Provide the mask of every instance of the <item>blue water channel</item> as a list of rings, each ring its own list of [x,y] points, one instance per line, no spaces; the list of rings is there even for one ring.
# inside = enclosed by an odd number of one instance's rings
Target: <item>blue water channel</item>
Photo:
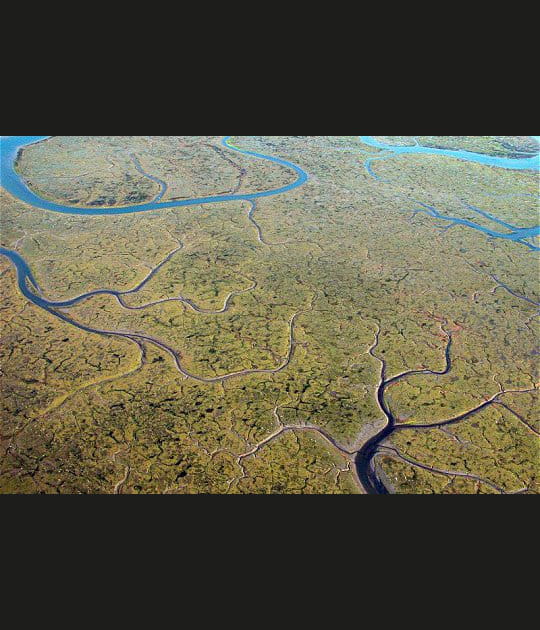
[[[15,170],[15,164],[19,151],[25,147],[50,138],[49,136],[13,136],[0,139],[1,166],[0,171],[0,183],[10,194],[33,207],[66,214],[89,215],[115,215],[136,213],[177,207],[234,201],[251,201],[260,198],[274,196],[288,192],[304,184],[308,178],[307,173],[297,165],[283,159],[237,148],[230,143],[231,136],[225,137],[222,141],[222,145],[229,149],[245,155],[278,164],[295,172],[297,176],[296,180],[286,186],[266,191],[242,194],[223,195],[163,202],[159,200],[141,204],[129,205],[120,207],[94,208],[63,205],[40,197],[30,189]]]
[[[516,170],[540,170],[540,154],[525,157],[515,158],[510,158],[493,156],[462,150],[440,149],[422,146],[418,144],[414,145],[402,146],[393,145],[381,142],[370,136],[359,136],[360,140],[365,144],[371,147],[391,152],[393,155],[415,154],[444,156],[475,163],[502,168]],[[538,141],[540,141],[540,136],[530,136]]]
[[[518,158],[509,158],[493,156],[462,150],[439,149],[421,146],[417,141],[414,145],[401,146],[384,143],[370,136],[359,136],[360,140],[368,146],[388,152],[382,155],[373,156],[366,161],[365,168],[369,175],[376,179],[385,183],[391,183],[380,178],[373,170],[373,162],[388,159],[400,155],[418,154],[443,156],[500,168],[516,170],[529,170],[540,171],[540,154]],[[481,232],[492,238],[510,240],[525,246],[534,251],[540,251],[539,247],[525,240],[540,236],[540,226],[535,226],[528,228],[513,226],[474,206],[468,205],[467,207],[474,212],[510,230],[510,232],[503,232],[489,228],[463,218],[446,215],[440,212],[434,207],[417,201],[420,207],[417,212],[424,212],[432,217],[447,221],[452,225],[463,225]],[[540,136],[530,136],[539,142]]]

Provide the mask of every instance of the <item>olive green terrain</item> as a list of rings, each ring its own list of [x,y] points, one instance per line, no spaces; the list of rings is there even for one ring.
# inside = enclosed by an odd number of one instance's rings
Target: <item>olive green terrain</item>
[[[259,200],[254,212],[248,202],[228,202],[116,216],[63,215],[34,209],[1,191],[0,244],[25,256],[46,298],[62,301],[99,288],[129,291],[165,262],[141,290],[124,296],[93,296],[64,311],[74,321],[107,332],[130,331],[151,341],[84,332],[27,302],[19,293],[14,269],[1,257],[2,411],[0,493],[362,493],[354,466],[355,452],[387,423],[376,397],[381,367],[371,352],[378,334],[377,356],[384,358],[388,378],[412,370],[444,370],[448,332],[452,332],[451,369],[447,375],[425,374],[407,377],[387,389],[387,400],[400,425],[429,425],[454,418],[493,398],[493,403],[457,424],[395,431],[375,460],[387,488],[396,493],[503,493],[539,491],[538,354],[538,254],[522,243],[489,237],[477,230],[421,212],[418,201],[432,205],[442,214],[494,228],[492,221],[469,208],[473,205],[515,226],[538,225],[538,174],[498,169],[442,157],[406,155],[371,162],[375,178],[363,166],[371,150],[354,137],[233,137],[235,146],[291,160],[310,174],[306,184],[287,193]],[[267,190],[294,181],[295,174],[280,165],[244,157],[220,146],[220,137],[57,137],[24,150],[18,161],[19,172],[40,195],[64,203],[92,206],[138,203],[155,199],[161,187],[134,166],[168,183],[164,199]],[[525,138],[416,138],[427,146],[449,146],[499,154],[530,150]],[[411,145],[411,136],[383,139]]]

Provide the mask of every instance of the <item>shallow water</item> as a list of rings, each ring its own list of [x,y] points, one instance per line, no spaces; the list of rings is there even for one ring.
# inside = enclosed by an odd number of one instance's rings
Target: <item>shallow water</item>
[[[412,154],[435,155],[444,156],[495,167],[516,170],[540,170],[540,154],[524,158],[508,158],[493,156],[462,150],[438,149],[418,145],[404,146],[397,146],[383,143],[370,136],[359,136],[360,140],[365,144],[371,147],[388,151],[395,155]],[[536,136],[530,136],[538,140],[540,137]]]

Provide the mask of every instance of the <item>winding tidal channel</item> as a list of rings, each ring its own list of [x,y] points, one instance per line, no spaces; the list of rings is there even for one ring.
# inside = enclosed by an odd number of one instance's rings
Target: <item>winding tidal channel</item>
[[[248,217],[257,229],[259,242],[265,243],[260,228],[253,218],[257,199],[283,194],[302,186],[308,179],[308,174],[298,165],[283,159],[238,148],[231,143],[231,136],[224,137],[221,144],[224,148],[252,158],[272,162],[288,169],[296,175],[296,179],[286,186],[261,192],[223,195],[162,202],[168,184],[144,171],[137,156],[130,156],[138,172],[158,183],[161,190],[153,201],[135,205],[101,208],[62,205],[39,196],[31,190],[15,170],[16,161],[20,151],[30,145],[47,140],[51,136],[9,136],[0,138],[0,183],[12,196],[37,209],[72,215],[96,216],[138,213],[170,208],[240,201],[248,201],[251,205]],[[150,343],[162,349],[172,357],[178,369],[185,377],[206,383],[215,383],[251,374],[263,373],[272,374],[286,369],[293,357],[295,348],[295,324],[298,316],[312,308],[294,313],[289,322],[289,349],[281,364],[274,369],[250,369],[212,378],[203,378],[188,372],[182,364],[180,354],[158,339],[137,333],[95,329],[75,321],[60,309],[66,309],[96,295],[112,295],[126,308],[140,309],[150,305],[130,308],[123,300],[123,296],[137,292],[183,247],[180,243],[178,248],[169,253],[136,287],[126,291],[102,289],[86,293],[66,301],[52,301],[45,298],[28,264],[18,252],[0,246],[0,255],[9,259],[16,269],[19,290],[30,302],[65,322],[89,333],[128,339],[138,344]],[[386,401],[386,390],[392,385],[410,376],[422,374],[435,376],[447,374],[451,369],[451,333],[443,330],[448,340],[445,353],[446,365],[442,371],[422,370],[406,372],[388,379],[384,360],[375,354],[379,338],[380,330],[369,353],[381,363],[380,382],[376,393],[378,404],[386,419],[385,427],[367,442],[357,453],[353,453],[358,477],[367,494],[387,494],[388,490],[377,472],[376,459],[383,451],[382,443],[396,431],[410,429],[423,429],[455,423],[479,411],[489,404],[502,404],[499,397],[508,392],[502,392],[467,413],[436,425],[398,425]],[[497,157],[464,151],[436,149],[420,146],[395,146],[382,143],[369,136],[359,136],[365,145],[385,152],[367,159],[366,169],[377,179],[371,168],[372,161],[404,154],[420,154],[439,155],[500,168],[522,170],[540,170],[539,155],[514,159]],[[539,227],[524,231],[488,215],[488,217],[514,231],[511,235],[483,230],[493,237],[510,238],[535,250],[539,249],[523,239],[540,235]],[[254,289],[257,283],[253,281],[251,286],[241,291],[233,292],[227,296],[223,308],[215,313],[225,312],[234,296]],[[418,202],[422,211],[438,218],[449,218],[439,214],[432,206]],[[186,298],[178,297],[170,300],[181,301],[196,311],[209,313]],[[319,433],[338,448],[338,444],[321,430]]]

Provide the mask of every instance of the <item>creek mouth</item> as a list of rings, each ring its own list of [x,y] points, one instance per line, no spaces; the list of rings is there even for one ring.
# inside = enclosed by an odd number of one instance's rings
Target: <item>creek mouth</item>
[[[391,435],[394,431],[394,427],[387,425],[384,430],[369,440],[358,452],[355,458],[354,465],[355,465],[358,478],[366,494],[375,495],[390,494],[383,482],[379,478],[376,470],[374,458],[378,452],[379,445]]]
[[[447,339],[445,351],[445,366],[441,371],[428,369],[410,370],[389,378],[386,377],[387,366],[385,360],[375,354],[375,350],[379,344],[380,328],[377,333],[374,344],[369,350],[369,354],[381,364],[380,381],[377,390],[377,402],[387,421],[386,425],[363,445],[357,453],[354,462],[358,478],[367,494],[390,494],[389,490],[378,476],[374,457],[379,453],[379,448],[383,442],[393,435],[396,430],[408,429],[408,425],[398,425],[397,421],[386,400],[386,392],[389,387],[404,380],[409,377],[421,375],[444,376],[452,370],[452,359],[451,355],[452,343],[452,334],[441,328]]]

